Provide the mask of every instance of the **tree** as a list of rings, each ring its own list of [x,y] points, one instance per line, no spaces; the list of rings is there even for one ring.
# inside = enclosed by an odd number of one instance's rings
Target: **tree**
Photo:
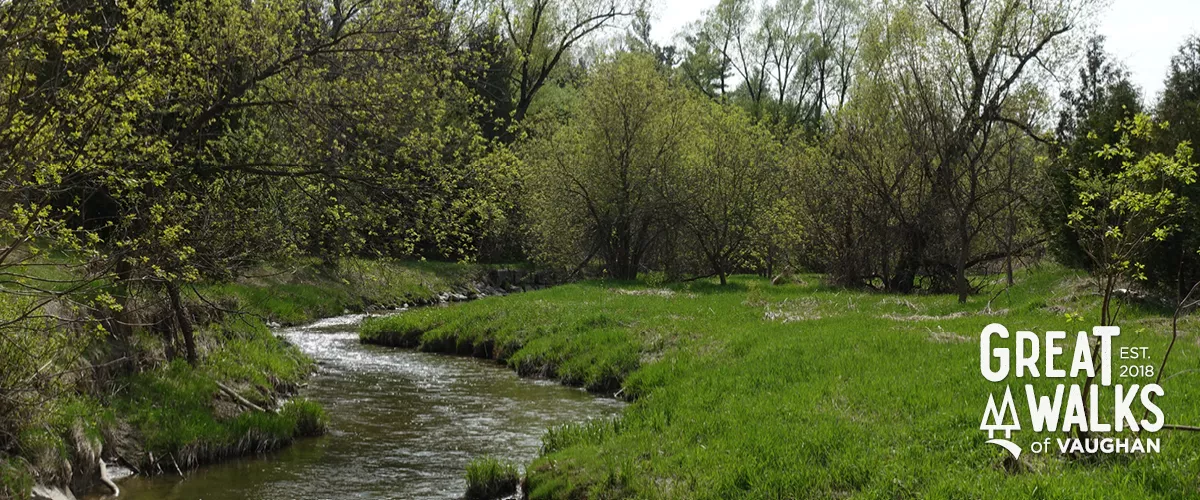
[[[625,44],[629,52],[639,52],[649,54],[654,57],[663,68],[674,68],[678,62],[675,45],[669,45],[663,46],[654,41],[651,36],[651,25],[650,14],[645,5],[638,8],[634,13],[630,28],[625,38]]]
[[[598,68],[588,80],[573,122],[557,130],[553,135],[531,142],[521,152],[528,169],[524,176],[527,191],[524,204],[528,209],[535,250],[539,258],[567,267],[580,267],[596,255],[604,260],[608,274],[621,279],[635,279],[645,257],[668,229],[669,206],[662,194],[670,173],[679,170],[694,114],[686,94],[667,80],[650,56],[626,53]]]
[[[684,49],[679,68],[680,72],[691,86],[711,99],[715,99],[725,94],[728,90],[727,82],[732,76],[732,71],[719,48],[714,46],[712,41],[699,27],[699,23],[694,23],[690,29],[690,33],[684,35]]]
[[[110,158],[105,171],[130,176],[135,182],[111,182],[101,175],[86,195],[104,200],[105,216],[118,221],[105,247],[120,250],[121,279],[167,295],[172,309],[181,307],[179,284],[225,273],[254,260],[281,256],[272,250],[319,250],[326,258],[367,249],[393,254],[414,253],[423,244],[438,245],[452,255],[464,255],[476,236],[471,226],[495,206],[457,198],[490,194],[489,162],[469,123],[452,118],[458,105],[446,103],[451,94],[461,90],[451,56],[438,45],[424,42],[438,37],[431,4],[380,0],[367,4],[294,2],[290,5],[232,1],[177,1],[165,8],[154,1],[130,4],[112,18],[116,28],[108,68],[121,79],[139,82],[146,104],[132,126],[140,144]],[[187,313],[173,311],[191,362],[196,359]]]
[[[1068,224],[1079,237],[1079,246],[1092,262],[1092,271],[1101,300],[1099,325],[1114,325],[1121,309],[1113,303],[1116,287],[1126,280],[1146,280],[1145,265],[1142,260],[1153,246],[1160,243],[1179,230],[1179,221],[1186,211],[1179,193],[1181,189],[1196,182],[1196,165],[1192,159],[1193,150],[1187,142],[1179,143],[1172,153],[1147,152],[1144,144],[1152,143],[1156,134],[1167,127],[1164,123],[1157,123],[1147,115],[1140,114],[1115,124],[1121,138],[1115,143],[1103,146],[1094,153],[1102,159],[1120,161],[1120,167],[1114,171],[1082,169],[1071,179],[1079,195],[1067,216]],[[1085,380],[1084,395],[1093,382],[1094,375]],[[1092,359],[1097,359],[1098,345],[1093,348]]]
[[[1196,179],[1196,165],[1192,159],[1193,150],[1188,142],[1179,143],[1171,154],[1145,151],[1141,144],[1148,143],[1167,126],[1141,114],[1116,124],[1121,136],[1116,143],[1105,145],[1094,153],[1100,158],[1120,161],[1120,169],[1110,172],[1097,169],[1082,169],[1071,179],[1079,194],[1068,215],[1068,223],[1078,234],[1081,248],[1092,262],[1102,300],[1100,325],[1114,325],[1118,312],[1112,305],[1113,292],[1123,279],[1145,279],[1143,258],[1152,245],[1165,240],[1179,229],[1179,218],[1184,213],[1179,192],[1181,187],[1193,184]]]
[[[726,96],[744,107],[757,119],[767,120],[780,137],[787,137],[796,125],[803,125],[807,132],[816,131],[824,117],[843,105],[850,87],[862,16],[862,6],[855,0],[782,0],[756,10],[750,2],[739,0],[725,0],[706,13],[703,20],[687,28],[684,38],[686,43],[681,71],[692,84],[711,97]]]
[[[942,279],[948,279],[962,302],[973,290],[966,274],[976,256],[975,238],[980,234],[978,217],[984,197],[994,192],[985,185],[994,165],[993,133],[1003,124],[1021,129],[1033,137],[1042,137],[1035,126],[1042,85],[1036,82],[1068,61],[1071,45],[1068,33],[1091,13],[1092,0],[1059,0],[980,2],[972,0],[930,0],[922,5],[910,4],[889,15],[891,28],[883,31],[892,46],[894,74],[903,95],[897,100],[911,134],[923,135],[928,146],[921,166],[931,183],[931,197],[917,221],[918,241],[947,242],[942,248],[927,248],[919,242],[913,250],[918,256],[907,260],[909,266],[917,265],[931,253],[946,265]]]
[[[509,211],[515,160],[505,146],[483,138],[478,117],[485,111],[468,86],[484,58],[462,53],[446,31],[446,14],[431,2],[402,0],[245,2],[238,0],[133,0],[126,2],[33,0],[0,3],[0,176],[0,366],[0,454],[11,451],[12,438],[56,391],[72,391],[55,373],[78,373],[79,364],[90,360],[119,370],[139,367],[146,359],[136,331],[149,324],[160,335],[169,361],[178,349],[191,364],[203,357],[193,283],[234,279],[249,265],[311,253],[333,262],[348,254],[474,258],[480,241]]]
[[[620,19],[633,14],[633,7],[618,0],[604,0],[595,2],[554,0],[502,0],[499,5],[499,14],[516,63],[514,70],[509,77],[516,90],[516,101],[512,120],[515,124],[523,121],[535,97],[547,82],[552,73],[578,42],[595,32],[611,27]]]
[[[183,293],[197,279],[229,279],[248,264],[306,251],[323,254],[330,261],[348,253],[471,257],[480,238],[503,216],[513,160],[504,147],[482,140],[473,114],[477,109],[459,71],[465,66],[438,41],[440,16],[430,3],[374,0],[368,3],[259,2],[178,0],[94,6],[23,3],[0,9],[11,29],[3,70],[25,84],[8,88],[5,154],[17,154],[5,174],[9,204],[3,224],[15,243],[5,255],[29,257],[17,248],[36,239],[41,247],[69,250],[76,267],[112,282],[103,292],[102,321],[119,344],[129,338],[128,301],[138,292],[160,298],[183,338],[187,359],[198,359]],[[62,300],[62,291],[53,291],[45,300]]]
[[[108,147],[130,147],[128,115],[119,112],[124,106],[137,107],[124,91],[132,85],[116,80],[103,67],[98,49],[104,40],[95,20],[102,12],[94,6],[46,0],[0,3],[0,131],[0,367],[0,456],[16,451],[19,435],[53,411],[58,397],[75,389],[64,367],[74,367],[93,346],[99,324],[88,315],[89,310],[116,306],[113,297],[100,286],[113,273],[96,244],[105,234],[103,224],[88,224],[81,206],[70,197],[73,191],[103,171]],[[3,496],[11,483],[0,487]]]
[[[780,125],[785,135],[798,121],[813,131],[821,124],[824,116],[832,113],[843,105],[849,92],[861,25],[862,6],[854,0],[782,0],[764,12],[766,28],[771,34],[770,59],[768,72],[775,92],[773,117]]]
[[[1129,79],[1128,72],[1112,59],[1104,49],[1102,36],[1088,39],[1086,53],[1075,83],[1060,94],[1068,106],[1060,112],[1055,137],[1055,143],[1049,149],[1057,167],[1050,169],[1048,178],[1057,197],[1044,205],[1040,216],[1047,231],[1053,235],[1052,249],[1059,260],[1069,265],[1087,268],[1091,262],[1079,245],[1079,238],[1067,223],[1067,214],[1079,195],[1071,179],[1082,169],[1112,173],[1121,170],[1120,158],[1106,159],[1093,154],[1105,145],[1118,143],[1122,132],[1112,126],[1143,111],[1140,94]]]
[[[694,243],[713,273],[718,276],[721,284],[726,284],[727,276],[740,265],[749,261],[755,241],[757,227],[767,217],[776,191],[771,188],[778,177],[776,143],[765,129],[756,125],[740,110],[712,103],[697,109],[700,116],[698,132],[688,141],[691,146],[686,158],[672,176],[664,196],[675,208],[675,217],[686,227],[687,241]]]
[[[1159,134],[1158,150],[1168,154],[1178,143],[1200,144],[1200,37],[1193,36],[1184,42],[1172,60],[1163,91],[1155,109],[1156,118],[1170,125]],[[1187,212],[1179,225],[1179,230],[1155,247],[1145,260],[1147,280],[1149,285],[1172,296],[1175,302],[1183,302],[1182,297],[1189,292],[1189,285],[1200,280],[1200,256],[1195,251],[1200,245],[1200,185],[1192,184],[1181,188],[1180,195],[1186,199]]]
[[[790,169],[800,178],[803,225],[806,229],[805,263],[809,268],[828,273],[834,282],[851,286],[868,286],[905,293],[911,291],[923,263],[916,250],[920,211],[929,201],[931,187],[921,167],[923,147],[922,136],[909,134],[902,121],[899,108],[893,104],[898,99],[895,82],[881,74],[886,67],[880,58],[868,57],[851,99],[839,114],[829,135],[825,139],[797,140],[789,144]]]
[[[1037,90],[1026,84],[993,95],[986,120],[963,110],[964,84],[972,81],[968,69],[953,67],[948,61],[957,55],[956,41],[943,38],[942,29],[923,6],[910,5],[896,10],[880,9],[860,35],[858,72],[847,103],[829,122],[828,138],[798,142],[794,158],[809,165],[799,168],[811,193],[805,196],[809,265],[829,273],[837,282],[907,293],[920,286],[930,290],[973,291],[965,273],[999,262],[1011,263],[1013,257],[1036,247],[1042,238],[1028,230],[1033,197],[1026,195],[1037,172],[1030,133],[1045,105]],[[963,140],[965,157],[947,148]],[[964,130],[974,135],[966,141],[962,137]]]

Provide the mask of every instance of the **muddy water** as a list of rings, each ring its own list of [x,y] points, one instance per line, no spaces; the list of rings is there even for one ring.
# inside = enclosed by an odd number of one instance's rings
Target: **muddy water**
[[[486,454],[526,463],[536,455],[543,432],[548,426],[616,415],[623,404],[550,382],[521,379],[504,367],[488,361],[359,344],[355,331],[359,315],[323,320],[312,325],[277,331],[318,361],[319,369],[301,395],[323,403],[330,420],[330,433],[323,437],[303,440],[283,450],[271,454],[205,467],[184,476],[132,477],[118,483],[123,490],[120,499],[207,499],[390,498],[460,498],[465,489],[464,467],[473,457]]]

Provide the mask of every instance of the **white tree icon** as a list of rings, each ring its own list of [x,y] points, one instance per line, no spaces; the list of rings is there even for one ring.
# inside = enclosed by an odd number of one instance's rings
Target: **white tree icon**
[[[981,423],[980,430],[987,430],[989,434],[989,439],[993,439],[996,431],[1004,431],[1005,435],[1005,439],[1010,439],[1013,431],[1020,430],[1020,426],[1010,389],[1007,385],[1000,409],[997,409],[994,399],[994,395],[989,394],[989,400]],[[1001,414],[1007,412],[1011,423],[1005,424]],[[990,417],[991,423],[988,422]]]

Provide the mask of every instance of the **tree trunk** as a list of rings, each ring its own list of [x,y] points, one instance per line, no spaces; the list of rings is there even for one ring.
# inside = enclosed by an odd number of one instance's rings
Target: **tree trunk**
[[[193,328],[182,303],[178,286],[177,284],[171,281],[167,281],[166,286],[177,323],[184,340],[187,362],[194,366],[197,361],[197,356]]]
[[[160,334],[164,345],[164,352],[167,362],[173,361],[177,357],[176,348],[176,338],[174,334],[174,315],[173,312],[163,317],[158,315],[151,329]]]
[[[967,263],[970,253],[970,234],[969,221],[968,216],[964,215],[959,218],[958,225],[959,249],[955,265],[955,287],[958,294],[958,302],[962,304],[966,304],[970,291],[970,287],[965,274]]]
[[[1105,278],[1102,293],[1102,301],[1101,326],[1111,326],[1115,319],[1110,317],[1110,310],[1111,300],[1115,283],[1115,277],[1110,275]],[[1089,411],[1090,387],[1094,383],[1095,375],[1085,377],[1085,382],[1083,386],[1083,411],[1085,419],[1089,418]],[[1093,347],[1091,352],[1093,367],[1093,374],[1097,371],[1098,356],[1101,345],[1098,341]],[[1082,431],[1078,433],[1082,439],[1086,439],[1092,434],[1087,431]]]
[[[769,279],[774,276],[774,260],[775,248],[774,244],[769,244],[768,249],[766,263],[766,277]]]
[[[1007,285],[1010,287],[1014,285],[1013,252],[1013,242],[1015,235],[1015,215],[1011,201],[1008,206],[1008,215],[1006,237],[1005,247],[1006,253],[1006,273]],[[1011,172],[1009,180],[1011,184]]]

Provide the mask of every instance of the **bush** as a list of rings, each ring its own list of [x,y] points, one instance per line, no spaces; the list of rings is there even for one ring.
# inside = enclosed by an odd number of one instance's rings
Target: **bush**
[[[659,271],[655,271],[643,274],[643,280],[648,286],[657,288],[663,286],[669,282],[669,278],[666,272]]]
[[[513,463],[486,456],[473,459],[466,468],[467,490],[464,498],[470,500],[481,500],[498,498],[516,492],[520,477],[518,469]]]

